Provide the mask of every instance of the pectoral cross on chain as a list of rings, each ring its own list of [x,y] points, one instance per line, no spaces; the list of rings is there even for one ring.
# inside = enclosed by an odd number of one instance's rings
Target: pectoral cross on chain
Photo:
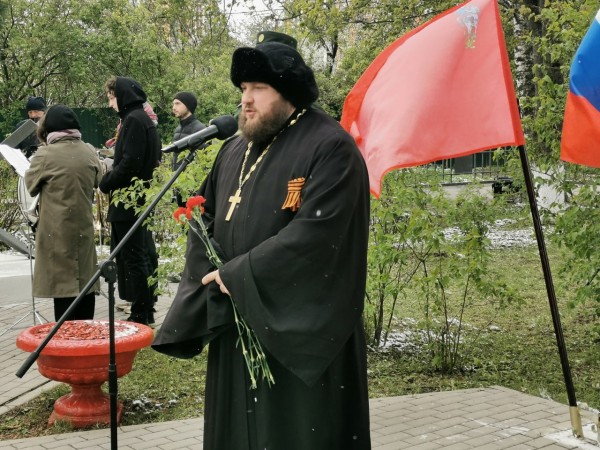
[[[241,199],[240,193],[241,195],[241,189],[238,189],[235,194],[229,197],[230,206],[227,215],[225,219],[226,221],[230,221],[231,217],[236,205],[240,203],[242,198]]]

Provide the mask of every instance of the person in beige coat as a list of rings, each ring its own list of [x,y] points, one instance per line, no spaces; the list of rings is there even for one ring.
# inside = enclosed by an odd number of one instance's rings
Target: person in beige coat
[[[55,321],[62,316],[97,270],[97,258],[95,246],[92,206],[93,197],[102,175],[101,163],[93,147],[81,141],[80,125],[76,115],[71,109],[63,105],[55,105],[48,109],[39,125],[38,136],[42,144],[33,158],[24,178],[26,186],[32,196],[39,194],[39,219],[36,232],[36,255],[33,282],[33,297],[54,298]],[[88,292],[69,316],[68,320],[85,319],[94,319],[96,285]]]

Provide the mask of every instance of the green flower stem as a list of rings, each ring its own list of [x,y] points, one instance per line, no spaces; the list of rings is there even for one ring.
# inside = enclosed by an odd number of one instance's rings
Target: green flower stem
[[[251,385],[251,389],[257,389],[257,379],[262,379],[267,381],[269,387],[275,383],[274,378],[271,372],[263,349],[261,344],[253,330],[249,327],[239,312],[236,305],[231,296],[229,296],[233,309],[234,317],[238,334],[238,340],[236,345],[240,345],[247,369],[249,374]],[[203,243],[206,249],[206,254],[209,260],[217,269],[223,265],[208,236],[208,231],[200,215],[199,208],[194,206],[192,216],[200,228],[199,230],[190,220],[188,223],[190,227]]]

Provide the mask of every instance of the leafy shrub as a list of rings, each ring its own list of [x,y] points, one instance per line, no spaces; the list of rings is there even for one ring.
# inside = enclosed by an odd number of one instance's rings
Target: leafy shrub
[[[484,303],[499,309],[520,300],[518,293],[513,290],[496,274],[490,274],[490,256],[489,227],[498,211],[496,203],[468,190],[454,200],[448,197],[439,183],[416,183],[415,171],[408,170],[388,175],[382,198],[373,202],[371,226],[371,244],[369,248],[369,270],[367,291],[366,326],[370,342],[375,346],[383,344],[393,325],[393,318],[401,314],[401,299],[413,295],[421,306],[422,315],[417,318],[418,328],[425,331],[424,344],[430,354],[432,367],[443,372],[450,372],[462,366],[469,352],[468,343],[464,338],[464,316],[467,311],[478,304]],[[427,179],[420,173],[420,179]]]

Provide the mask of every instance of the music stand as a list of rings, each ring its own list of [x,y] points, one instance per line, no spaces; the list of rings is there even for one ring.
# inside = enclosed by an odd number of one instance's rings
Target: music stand
[[[37,128],[37,124],[29,119],[0,144],[0,154],[16,172],[19,177],[23,178],[25,171],[29,166],[29,162],[19,149],[13,148],[31,135]],[[31,314],[33,321],[33,325],[37,325],[37,322],[41,323],[48,322],[37,309],[35,299],[32,291],[31,300],[32,298],[31,309],[10,326],[1,332],[0,336],[2,336],[14,328]],[[22,233],[27,240],[27,253],[29,261],[31,283],[33,287],[33,269],[34,245],[32,233],[25,230],[25,222],[20,227]],[[22,211],[24,218],[27,222],[27,226],[33,230],[32,224],[24,211]]]
[[[33,133],[37,130],[37,125],[32,119],[28,119],[16,130],[9,136],[0,143],[0,144],[15,148]]]
[[[102,217],[102,211],[105,207],[104,201],[105,203],[104,195],[99,188],[95,188],[95,200],[97,212],[98,232],[99,253],[98,258],[99,262],[104,260],[105,242],[104,238],[106,233],[110,239],[109,228],[110,227],[105,227],[105,218]],[[103,291],[101,285],[97,293],[101,296],[107,299],[109,298],[108,294]],[[107,241],[108,246],[110,246],[110,240],[109,238]],[[99,150],[98,153],[99,157],[103,157],[102,156]],[[108,250],[107,256],[110,255],[110,250]]]

